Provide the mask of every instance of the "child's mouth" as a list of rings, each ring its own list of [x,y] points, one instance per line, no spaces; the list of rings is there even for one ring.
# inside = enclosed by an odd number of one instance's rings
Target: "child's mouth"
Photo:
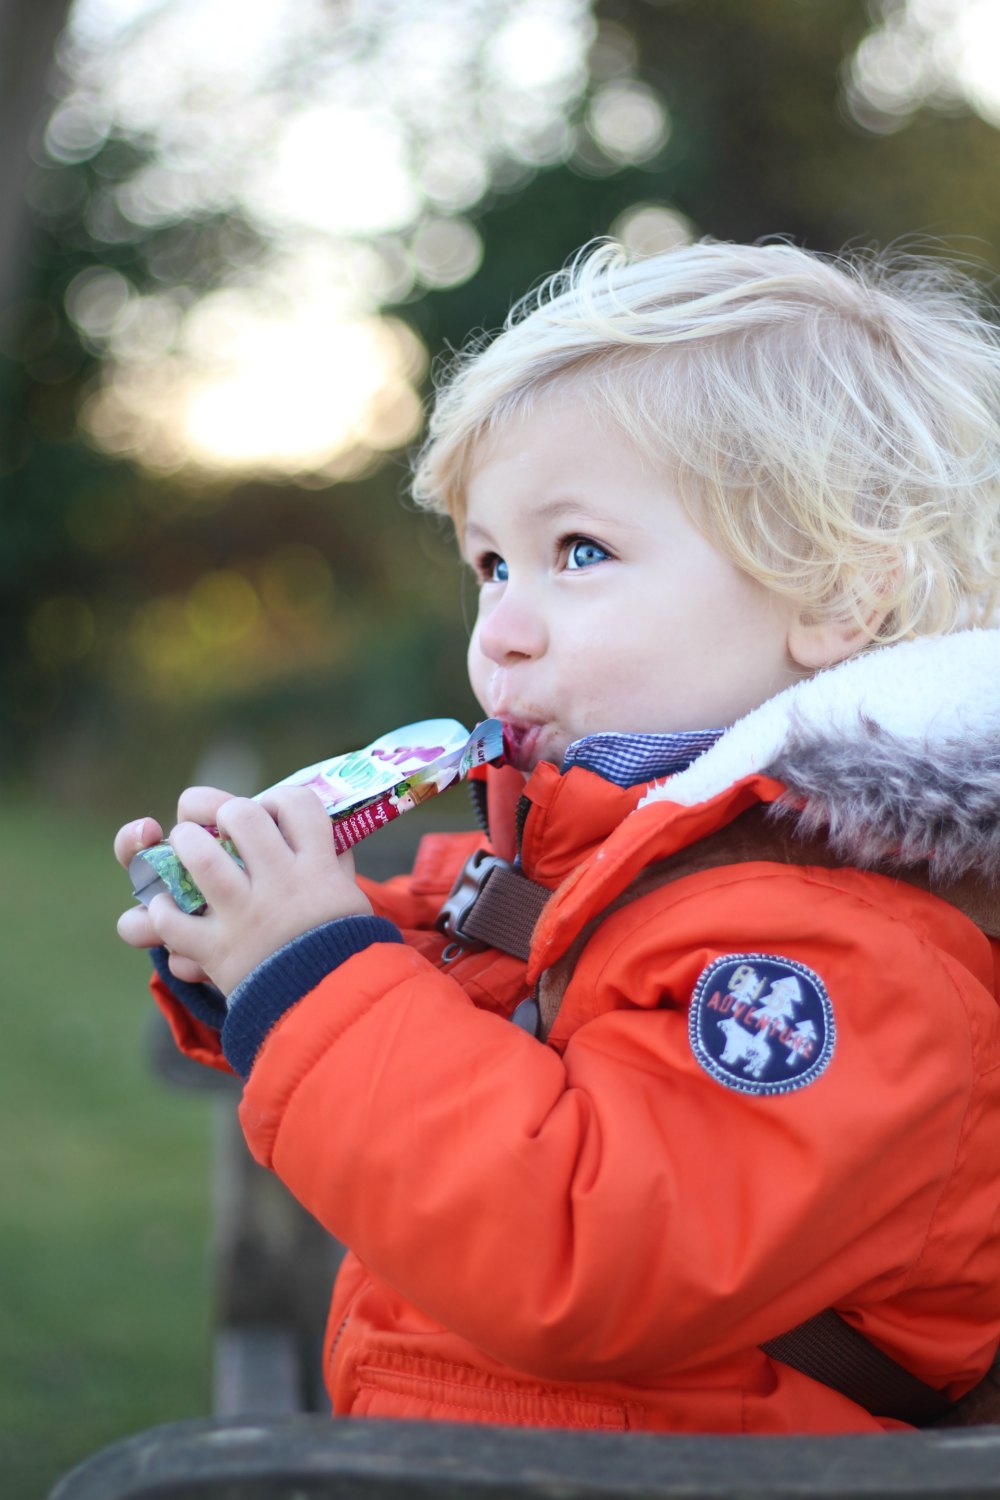
[[[516,766],[526,730],[521,726],[504,722],[502,728],[502,732],[505,762]]]
[[[519,769],[526,769],[541,726],[536,724],[525,724],[509,721],[503,721],[504,760],[509,764]]]

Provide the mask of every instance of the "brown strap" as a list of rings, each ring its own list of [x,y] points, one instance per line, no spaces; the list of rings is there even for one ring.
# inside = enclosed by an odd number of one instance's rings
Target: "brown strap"
[[[980,1382],[950,1407],[944,1415],[934,1420],[932,1425],[942,1427],[981,1425],[994,1425],[1000,1423],[1000,1353],[997,1354],[992,1365]]]
[[[990,938],[1000,939],[1000,885],[992,885],[976,875],[968,875],[954,882],[940,883],[928,879],[924,888],[955,906],[968,917]],[[908,870],[900,873],[898,878],[910,881],[914,884],[923,885],[923,879],[917,879],[918,874],[926,878],[925,867],[917,867],[912,876]]]
[[[466,861],[438,915],[436,926],[454,941],[470,947],[492,947],[526,960],[530,951],[532,936],[543,908],[553,894],[548,887],[527,879],[500,857],[480,848]]]
[[[647,867],[613,902],[583,928],[564,957],[543,976],[540,998],[544,1035],[548,1032],[580,952],[598,925],[614,911],[667,884],[708,869],[749,862],[774,862],[842,869],[846,861],[832,851],[824,835],[802,837],[768,813],[765,807],[755,806],[719,830],[673,856]],[[438,923],[452,938],[475,942],[527,960],[535,927],[552,893],[547,887],[531,881],[503,861],[479,852],[465,865]],[[928,891],[956,906],[989,936],[1000,939],[1000,889],[970,875],[950,884],[931,881],[926,866],[910,866],[898,870],[875,871]]]
[[[477,942],[526,960],[530,951],[532,935],[543,908],[553,894],[549,888],[529,880],[512,869],[497,865],[483,884],[476,900],[466,913],[462,923],[462,933]]]
[[[838,1391],[873,1414],[920,1426],[942,1417],[953,1407],[946,1394],[926,1384],[866,1338],[832,1309],[826,1309],[784,1334],[760,1344],[765,1354]]]

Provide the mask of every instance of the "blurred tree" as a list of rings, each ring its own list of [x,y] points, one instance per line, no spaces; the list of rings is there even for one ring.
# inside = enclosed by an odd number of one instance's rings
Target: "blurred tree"
[[[55,40],[65,20],[69,0],[0,0],[0,138],[5,143],[0,163],[0,309],[8,306],[19,294],[29,228],[27,220],[25,187],[30,164],[29,144],[46,102],[47,86]]]
[[[167,214],[149,200],[151,173],[164,167],[154,136],[113,121],[94,131],[71,98],[61,118],[72,144],[31,185],[36,229],[32,282],[19,335],[2,343],[9,383],[0,492],[5,542],[0,557],[0,747],[8,767],[31,765],[76,795],[105,786],[176,784],[211,741],[238,732],[259,745],[267,777],[411,716],[474,712],[464,684],[461,591],[443,534],[399,502],[406,468],[374,447],[292,479],[146,466],[127,432],[116,457],[82,441],[76,419],[130,370],[172,370],[207,289],[243,288],[272,261],[279,231],[227,190],[213,198],[177,146]],[[889,110],[856,59],[884,15],[855,0],[597,0],[583,75],[568,52],[555,70],[557,108],[493,106],[477,91],[492,66],[525,50],[511,28],[524,14],[511,1],[461,10],[484,28],[463,74],[472,140],[488,165],[478,175],[447,152],[420,112],[427,77],[398,106],[420,200],[407,223],[353,237],[355,265],[383,277],[372,306],[409,326],[432,357],[501,322],[511,301],[590,238],[613,231],[648,249],[691,232],[743,240],[780,231],[821,250],[924,233],[963,253],[997,243],[999,134],[961,99],[924,96]],[[356,94],[372,57],[400,83],[391,30],[425,14],[386,0],[383,31],[352,40],[346,63]],[[282,100],[324,76],[320,57],[306,52],[279,72]],[[320,386],[339,373],[340,336],[317,326]],[[289,303],[306,287],[291,261],[277,265]],[[246,148],[253,154],[277,116],[264,112]],[[447,263],[457,248],[472,254],[457,271]],[[435,58],[433,98],[442,94],[441,58]],[[234,157],[224,187],[243,171]]]
[[[267,262],[280,231],[232,189],[264,147],[267,122],[321,99],[325,71],[334,66],[341,95],[401,92],[397,52],[416,39],[398,116],[418,193],[405,240],[395,225],[369,238],[382,265],[383,301],[403,296],[402,315],[421,328],[419,287],[445,285],[473,272],[476,258],[453,267],[455,249],[480,244],[463,211],[485,196],[503,205],[573,143],[567,121],[587,83],[578,38],[589,28],[585,0],[564,0],[567,41],[561,45],[541,7],[478,4],[461,10],[469,75],[441,89],[449,48],[433,58],[418,21],[434,7],[385,6],[386,23],[340,39],[330,11],[332,62],[296,43],[274,68],[275,109],[251,114],[250,131],[226,129],[228,175],[214,177],[198,154],[222,122],[198,135],[211,110],[213,80],[184,100],[194,125],[170,114],[164,140],[108,114],[88,79],[65,94],[46,132],[53,155],[31,185],[36,224],[35,285],[19,338],[7,340],[9,370],[22,375],[7,406],[7,459],[0,492],[6,538],[0,606],[0,686],[7,710],[0,722],[8,766],[59,767],[52,779],[67,791],[94,780],[96,756],[106,781],[120,781],[140,742],[145,780],[161,745],[166,756],[253,722],[278,762],[371,732],[371,725],[437,711],[474,712],[464,679],[458,575],[437,534],[398,505],[403,469],[380,462],[379,446],[347,455],[335,493],[327,495],[200,473],[146,473],[80,442],[76,414],[102,401],[117,364],[132,359],[140,382],[167,319],[157,372],[172,365],[187,323],[214,287],[244,290]],[[549,58],[521,73],[512,61],[529,22],[557,44]],[[468,127],[455,143],[453,111],[461,94]],[[334,338],[320,383],[335,376],[340,351]],[[307,750],[285,752],[290,720]],[[304,473],[306,488],[329,490],[329,479]],[[567,237],[553,233],[548,244],[560,258]],[[479,305],[502,307],[507,288]],[[126,432],[122,456],[140,440]]]
[[[903,236],[935,237],[961,252],[992,256],[1000,239],[1000,135],[957,94],[891,115],[874,108],[859,89],[854,59],[879,10],[854,0],[760,0],[751,7],[734,0],[600,0],[597,13],[636,38],[643,74],[665,97],[674,125],[670,143],[647,175],[649,194],[675,203],[693,218],[701,232],[740,240],[782,232],[814,248],[836,250],[849,241],[887,243]],[[898,68],[911,60],[897,55],[891,61]]]

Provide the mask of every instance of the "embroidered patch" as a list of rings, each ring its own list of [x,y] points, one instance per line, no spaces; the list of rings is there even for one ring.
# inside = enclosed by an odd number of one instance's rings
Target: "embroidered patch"
[[[834,1048],[835,1026],[831,1003],[821,978],[805,965],[784,957],[759,954],[731,954],[715,960],[698,978],[689,1010],[689,1036],[695,1057],[711,1076],[730,1089],[753,1094],[778,1094],[798,1089],[814,1081],[829,1063]]]

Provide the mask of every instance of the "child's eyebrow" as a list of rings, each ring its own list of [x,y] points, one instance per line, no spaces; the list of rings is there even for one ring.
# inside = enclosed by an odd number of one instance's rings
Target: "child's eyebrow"
[[[557,520],[563,517],[571,518],[585,528],[591,525],[598,527],[613,526],[629,529],[637,529],[627,516],[619,511],[607,511],[597,508],[591,500],[580,497],[565,496],[542,502],[532,508],[532,519]],[[489,532],[473,521],[466,521],[464,536],[466,541],[471,537],[483,540],[490,540]]]
[[[570,516],[600,525],[609,524],[620,518],[609,512],[605,512],[595,507],[591,500],[571,496],[554,498],[539,505],[535,511],[536,515],[543,519],[558,519],[564,516]]]
[[[463,535],[463,541],[468,539],[470,535],[482,539],[488,539],[488,533],[474,522],[467,522],[464,528]]]

